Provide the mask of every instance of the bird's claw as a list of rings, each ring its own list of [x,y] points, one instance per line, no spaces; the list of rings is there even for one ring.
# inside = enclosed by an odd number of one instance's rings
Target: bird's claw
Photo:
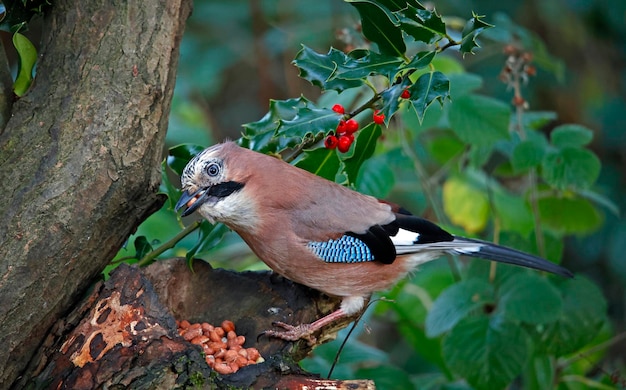
[[[315,345],[316,339],[313,335],[313,331],[311,328],[310,324],[302,324],[295,326],[287,324],[283,322],[275,322],[271,325],[285,329],[284,331],[268,330],[263,333],[266,336],[278,338],[289,341],[296,341],[302,339],[307,341],[309,345]]]

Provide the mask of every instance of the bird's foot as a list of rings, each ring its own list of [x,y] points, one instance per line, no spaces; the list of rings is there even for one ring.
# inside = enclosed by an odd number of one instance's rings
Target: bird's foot
[[[283,322],[274,322],[273,325],[285,329],[284,331],[270,330],[265,331],[264,334],[266,336],[278,338],[289,341],[296,341],[302,339],[307,341],[309,345],[314,345],[317,339],[312,335],[315,330],[310,324],[302,324],[295,326],[287,324]]]

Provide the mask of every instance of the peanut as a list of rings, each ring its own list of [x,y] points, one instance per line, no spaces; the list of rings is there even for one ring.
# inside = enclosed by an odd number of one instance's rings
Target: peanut
[[[221,326],[225,332],[229,333],[227,332],[233,331],[235,330],[235,326],[233,322],[228,320],[226,320],[222,322]]]

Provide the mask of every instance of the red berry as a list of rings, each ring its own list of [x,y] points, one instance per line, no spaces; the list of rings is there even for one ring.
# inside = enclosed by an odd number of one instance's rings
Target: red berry
[[[335,149],[338,145],[339,142],[338,141],[337,137],[333,135],[330,135],[325,139],[324,144],[325,148],[330,149]]]
[[[385,115],[383,114],[379,114],[380,110],[376,110],[373,114],[373,120],[376,124],[380,124],[379,125],[384,123]]]
[[[338,150],[342,153],[344,153],[348,151],[352,143],[352,142],[349,136],[343,136],[339,137],[337,146]]]
[[[356,132],[358,130],[359,126],[358,122],[357,121],[353,119],[350,119],[345,122],[345,132],[348,134],[352,134]]]
[[[345,114],[345,110],[343,106],[340,104],[335,104],[334,106],[333,104],[332,110],[337,113],[341,114]]]
[[[349,138],[349,139],[351,143],[353,142],[355,138],[354,134],[346,134],[345,137]]]
[[[401,94],[401,98],[405,99],[409,99],[411,96],[409,91],[407,90],[409,89],[404,89]]]
[[[338,125],[336,129],[336,134],[339,135],[345,134],[347,130],[346,129],[346,122],[343,120],[341,120]]]

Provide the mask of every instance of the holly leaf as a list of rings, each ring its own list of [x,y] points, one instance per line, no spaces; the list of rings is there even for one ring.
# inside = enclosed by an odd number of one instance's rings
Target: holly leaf
[[[436,71],[421,75],[409,88],[411,105],[416,112],[419,122],[421,123],[424,117],[426,109],[433,101],[438,100],[440,104],[443,104],[443,100],[449,97],[449,92],[450,86],[449,81],[443,73]]]
[[[326,54],[320,54],[311,49],[303,44],[303,48],[297,54],[293,62],[299,69],[299,76],[324,90],[332,89],[341,92],[346,89],[356,87],[362,84],[361,81],[353,79],[348,80],[340,77],[335,74],[340,64],[345,64],[352,60],[342,52],[333,48]]]
[[[432,61],[436,55],[436,51],[430,51],[428,52],[419,52],[412,58],[410,62],[402,67],[402,70],[416,69],[420,69],[425,67],[429,65]]]
[[[473,12],[473,17],[467,22],[462,31],[462,38],[460,48],[460,52],[464,54],[469,53],[473,53],[474,48],[480,47],[476,41],[477,36],[486,29],[493,27],[493,25],[487,23],[481,20],[484,16],[480,16],[474,13]]]
[[[199,145],[189,144],[183,144],[170,148],[169,151],[168,156],[166,160],[169,167],[179,176],[181,176],[184,169],[191,159],[205,149],[205,147]]]
[[[334,181],[335,178],[340,168],[340,161],[336,151],[334,150],[323,148],[319,148],[317,149],[304,151],[302,158],[297,161],[294,165],[329,180]]]
[[[378,139],[382,133],[380,126],[373,123],[371,123],[359,131],[355,140],[355,145],[352,149],[352,155],[343,160],[345,167],[345,172],[350,185],[356,184],[359,170],[364,162],[373,155],[376,145]]]
[[[379,2],[367,0],[345,0],[357,9],[361,18],[363,35],[369,40],[376,43],[382,54],[399,57],[403,57],[406,50],[406,46],[402,34],[397,16],[390,10]]]
[[[203,220],[200,225],[198,231],[199,233],[198,240],[194,246],[185,255],[188,266],[192,269],[192,263],[194,258],[201,253],[207,252],[218,244],[223,239],[224,235],[230,231],[228,227],[222,223],[212,224],[205,220]]]
[[[425,9],[420,3],[417,7],[411,6],[400,12],[400,16],[399,20],[402,28],[407,34],[413,37],[416,41],[423,42],[427,44],[432,44],[440,40],[446,36],[446,27],[441,17],[434,11]]]
[[[364,79],[370,75],[380,74],[386,77],[392,81],[398,72],[400,66],[403,62],[400,58],[377,53],[372,51],[364,50],[353,50],[346,58],[345,62],[337,64],[337,70],[331,75],[331,80],[340,79],[347,80]]]
[[[355,186],[358,192],[364,193],[375,197],[379,199],[385,199],[389,194],[395,183],[394,172],[390,166],[385,156],[378,156],[366,160],[362,165],[358,173]]]
[[[326,133],[336,129],[341,119],[340,115],[330,109],[322,108],[315,108],[311,103],[307,107],[299,108],[296,115],[290,120],[280,119],[280,124],[275,137],[281,147],[289,147],[294,146],[302,142],[306,137],[314,137],[321,133]]]
[[[134,241],[135,255],[134,255],[136,259],[141,259],[147,254],[153,251],[153,248],[151,244],[147,239],[145,236],[138,236]]]
[[[402,92],[409,87],[411,81],[407,78],[403,78],[401,84],[395,84],[383,91],[380,95],[382,103],[379,109],[381,113],[385,115],[384,123],[388,126],[392,116],[397,112],[400,106]]]
[[[243,137],[239,140],[239,144],[253,150],[264,153],[276,153],[280,151],[284,148],[283,144],[296,144],[298,140],[284,139],[280,140],[276,138],[276,133],[280,125],[281,119],[293,119],[297,114],[299,109],[307,107],[309,102],[305,97],[282,100],[270,100],[270,107],[268,111],[261,120],[249,123],[243,125],[244,129]]]

